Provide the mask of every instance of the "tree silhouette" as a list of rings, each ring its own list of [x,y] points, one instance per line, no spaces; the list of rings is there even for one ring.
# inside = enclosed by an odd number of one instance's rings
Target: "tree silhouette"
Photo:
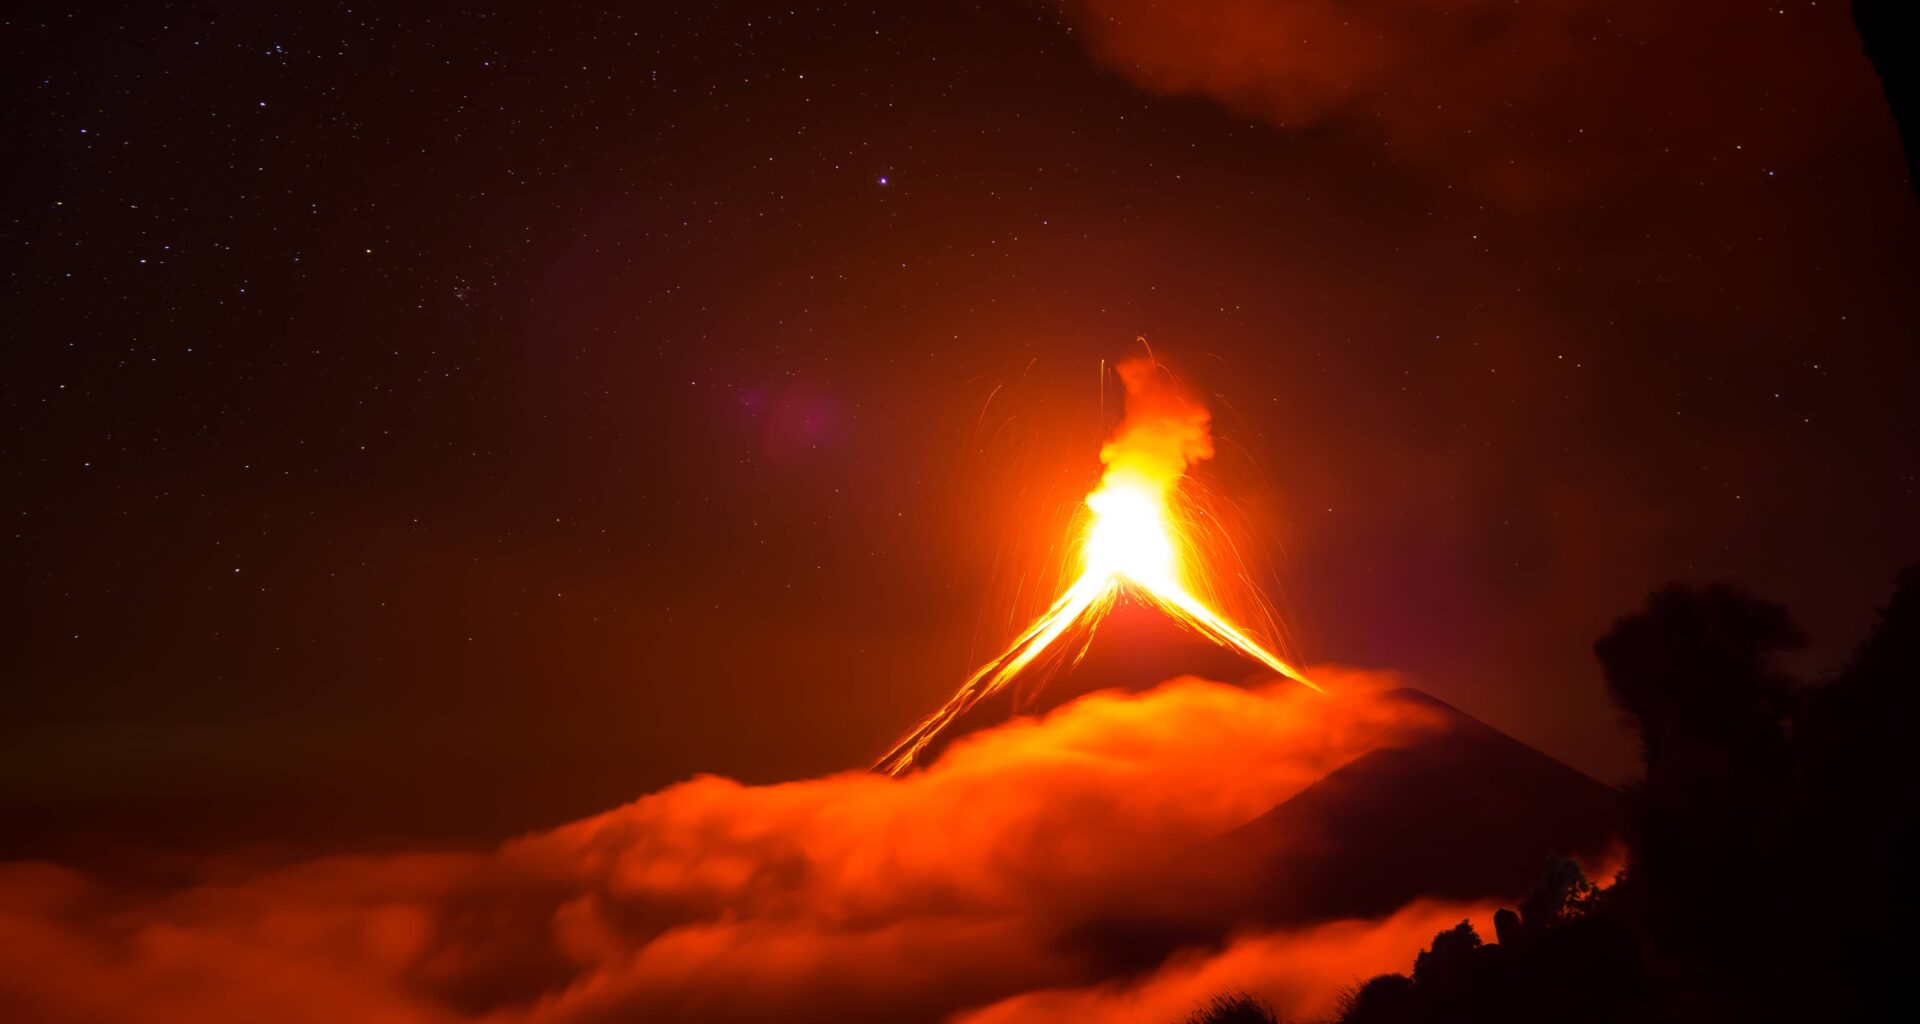
[[[1803,645],[1806,639],[1781,606],[1752,598],[1724,584],[1698,589],[1675,584],[1652,594],[1644,611],[1621,619],[1594,645],[1612,698],[1639,731],[1649,773],[1675,760],[1698,755],[1700,746],[1720,747],[1736,760],[1728,768],[1777,767],[1787,743],[1783,729],[1791,704],[1791,679],[1770,669],[1770,658],[1780,651]]]
[[[1387,974],[1373,977],[1345,997],[1339,1019],[1344,1024],[1398,1024],[1402,1022],[1420,1020],[1422,1007],[1421,994],[1416,992],[1412,978],[1398,974]]]
[[[1793,972],[1752,979],[1756,968],[1780,959],[1780,924],[1773,901],[1757,898],[1791,873],[1786,844],[1795,771],[1792,725],[1795,698],[1793,681],[1772,666],[1773,655],[1806,642],[1784,609],[1724,585],[1701,588],[1670,586],[1652,594],[1644,611],[1621,619],[1594,645],[1610,694],[1639,729],[1645,757],[1646,780],[1627,794],[1631,870],[1623,899],[1633,899],[1658,969],[1693,988],[1713,993],[1715,1004],[1778,1006]]]

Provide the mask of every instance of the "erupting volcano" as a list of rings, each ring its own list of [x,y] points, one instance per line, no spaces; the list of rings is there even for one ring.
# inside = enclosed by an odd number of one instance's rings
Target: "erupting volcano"
[[[1077,546],[1081,573],[1052,606],[996,657],[977,669],[946,704],[920,723],[875,765],[877,770],[896,776],[917,764],[940,735],[983,700],[1002,691],[1043,659],[1078,660],[1101,622],[1126,600],[1154,608],[1188,629],[1316,691],[1320,688],[1259,640],[1214,609],[1212,581],[1222,577],[1197,540],[1191,502],[1180,488],[1189,466],[1213,456],[1209,410],[1182,391],[1149,354],[1120,362],[1116,368],[1126,393],[1125,419],[1099,454],[1106,471],[1086,500],[1085,528]]]

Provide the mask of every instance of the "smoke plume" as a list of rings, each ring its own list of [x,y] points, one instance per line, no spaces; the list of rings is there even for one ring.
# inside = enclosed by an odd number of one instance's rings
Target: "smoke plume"
[[[1125,389],[1126,415],[1112,439],[1103,445],[1100,456],[1109,476],[1148,483],[1163,490],[1176,484],[1191,464],[1212,458],[1214,450],[1209,428],[1211,416],[1205,405],[1187,395],[1148,355],[1122,361],[1115,367]]]

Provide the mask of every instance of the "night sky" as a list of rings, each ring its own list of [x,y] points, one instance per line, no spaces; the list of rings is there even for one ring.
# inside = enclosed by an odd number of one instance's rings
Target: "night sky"
[[[1919,216],[1891,116],[1842,3],[1602,2],[1150,5],[1145,2],[980,4],[535,6],[158,4],[10,14],[0,35],[7,113],[0,477],[9,602],[0,641],[0,856],[114,857],[243,845],[306,850],[490,839],[602,809],[698,771],[772,782],[869,762],[1052,596],[1047,571],[1117,411],[1101,364],[1137,352],[1136,334],[1214,410],[1221,452],[1201,481],[1235,508],[1253,565],[1305,662],[1386,669],[1605,781],[1629,777],[1636,754],[1603,693],[1591,642],[1666,580],[1732,580],[1787,604],[1815,638],[1804,667],[1832,665],[1858,641],[1900,566],[1920,557]]]

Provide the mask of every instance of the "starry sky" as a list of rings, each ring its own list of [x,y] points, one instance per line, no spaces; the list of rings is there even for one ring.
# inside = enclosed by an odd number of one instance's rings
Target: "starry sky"
[[[1253,568],[1305,662],[1389,670],[1602,780],[1627,779],[1635,756],[1603,696],[1591,641],[1666,580],[1733,580],[1788,604],[1815,640],[1798,667],[1818,673],[1858,642],[1899,566],[1920,558],[1919,215],[1891,116],[1842,5],[1553,1],[1532,8],[1387,0],[1347,19],[1330,3],[1002,2],[893,5],[144,5],[10,14],[1,35],[8,113],[0,464],[10,610],[0,631],[0,854],[103,858],[247,846],[309,850],[494,838],[602,809],[698,771],[767,782],[867,763],[1049,598],[1046,571],[1116,411],[1101,363],[1133,353],[1137,334],[1214,410],[1221,451],[1201,483],[1232,502]]]

